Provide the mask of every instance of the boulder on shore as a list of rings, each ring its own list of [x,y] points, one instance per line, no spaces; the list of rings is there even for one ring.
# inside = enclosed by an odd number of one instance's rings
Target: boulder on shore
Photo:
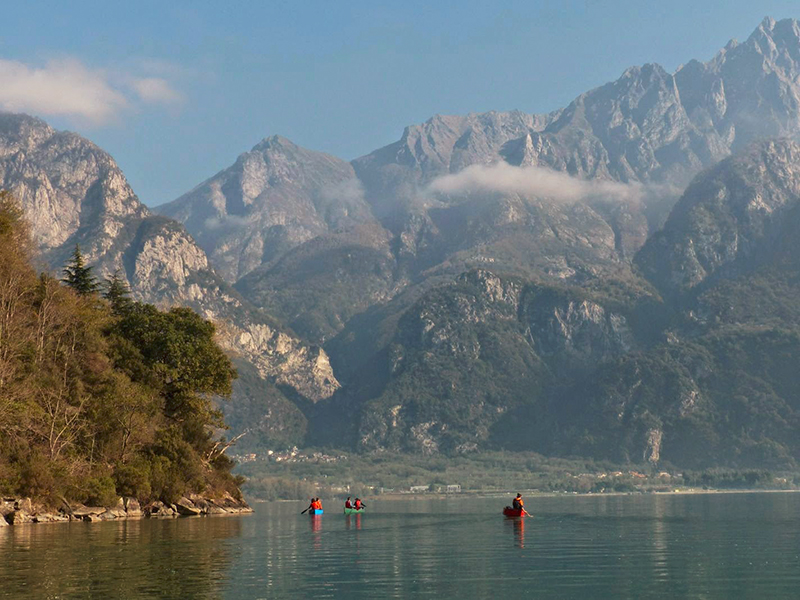
[[[32,518],[30,513],[20,510],[16,510],[6,515],[5,519],[9,524],[14,525],[32,522]]]
[[[107,511],[106,507],[94,507],[81,506],[72,509],[72,516],[79,518],[83,518],[87,516],[97,516]]]
[[[140,518],[145,515],[142,510],[139,502],[135,498],[127,497],[124,500],[124,505],[126,513],[128,518]]]
[[[197,516],[202,514],[202,510],[195,505],[192,501],[185,497],[181,497],[176,503],[175,506],[178,513],[183,516]]]
[[[172,518],[180,516],[195,516],[246,513],[253,511],[244,500],[236,498],[228,492],[220,496],[202,495],[191,493],[172,504],[156,500],[144,507],[134,497],[120,497],[114,506],[104,507],[78,505],[74,506],[69,504],[66,499],[62,499],[64,505],[56,511],[43,506],[35,505],[30,498],[0,498],[0,527],[24,523],[40,523],[63,522],[74,520],[81,520],[89,522],[147,517],[157,517]]]

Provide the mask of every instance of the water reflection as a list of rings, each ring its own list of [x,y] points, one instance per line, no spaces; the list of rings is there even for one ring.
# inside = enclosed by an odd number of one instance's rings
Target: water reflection
[[[520,548],[524,548],[525,534],[525,519],[521,517],[514,519],[514,535],[516,546]]]
[[[535,498],[536,520],[502,518],[496,499],[378,501],[367,516],[332,514],[314,518],[297,514],[304,506],[282,503],[256,506],[256,515],[247,517],[85,524],[23,526],[0,529],[0,598],[227,598],[231,600],[309,596],[316,598],[492,597],[536,594],[536,598],[731,598],[794,598],[800,581],[800,494],[727,495],[709,496],[640,496]]]
[[[27,597],[64,598],[122,598],[145,597],[176,598],[215,598],[220,596],[220,583],[236,554],[235,549],[219,542],[241,534],[241,518],[198,518],[166,521],[136,520],[115,522],[26,525],[4,528],[0,537],[0,555],[6,558],[0,562],[0,593],[17,598],[26,597],[13,591],[25,591]]]
[[[356,531],[361,529],[361,514],[357,514],[352,517],[349,514],[345,516],[345,528],[349,530],[352,526],[354,521]]]
[[[311,531],[313,535],[312,539],[313,541],[313,547],[315,551],[319,551],[322,547],[322,515],[311,515],[309,518],[310,523]]]

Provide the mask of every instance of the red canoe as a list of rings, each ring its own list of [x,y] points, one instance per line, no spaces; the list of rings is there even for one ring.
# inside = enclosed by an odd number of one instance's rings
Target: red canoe
[[[519,517],[523,516],[523,509],[516,509],[509,507],[505,507],[503,510],[503,515],[510,517]]]

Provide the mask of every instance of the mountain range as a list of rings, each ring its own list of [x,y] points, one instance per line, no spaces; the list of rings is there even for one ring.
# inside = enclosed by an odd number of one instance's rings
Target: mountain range
[[[436,115],[423,124],[407,127],[398,141],[350,162],[300,147],[281,136],[269,136],[183,196],[151,211],[140,202],[110,156],[87,140],[24,115],[0,114],[0,185],[20,199],[48,269],[58,270],[77,243],[102,275],[120,268],[137,298],[164,305],[183,304],[220,323],[220,340],[235,357],[241,376],[225,415],[245,446],[264,448],[307,443],[380,451],[467,453],[486,448],[526,448],[544,453],[695,466],[794,465],[800,458],[798,383],[792,358],[798,349],[797,258],[800,203],[800,95],[800,23],[765,19],[744,43],[731,42],[708,62],[691,61],[671,73],[653,64],[630,68],[616,81],[589,91],[554,113],[493,112],[460,116]]]

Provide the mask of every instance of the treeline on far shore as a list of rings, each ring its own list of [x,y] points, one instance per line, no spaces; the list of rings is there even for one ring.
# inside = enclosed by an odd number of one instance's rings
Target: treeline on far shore
[[[188,493],[212,494],[229,492],[238,496],[240,480],[231,474],[232,462],[224,453],[225,443],[213,434],[225,425],[211,401],[213,395],[228,396],[235,373],[230,361],[214,341],[214,325],[187,308],[164,310],[131,300],[124,278],[118,274],[99,282],[77,246],[60,279],[34,269],[35,252],[22,211],[10,195],[0,191],[0,495],[31,498],[56,505],[64,501],[96,505],[112,505],[121,495],[145,502],[159,500],[171,503]]]
[[[516,490],[535,490],[545,493],[621,493],[743,489],[797,489],[800,485],[800,473],[777,473],[756,469],[711,469],[700,471],[685,471],[670,465],[655,467],[649,464],[621,465],[588,459],[549,458],[535,453],[494,451],[458,456],[389,455],[385,453],[361,455],[343,453],[333,457],[319,452],[300,452],[293,460],[257,460],[241,464],[236,470],[247,477],[244,489],[249,497],[260,500],[305,499],[312,496],[339,497],[353,494],[362,496],[397,493],[490,492]]]

